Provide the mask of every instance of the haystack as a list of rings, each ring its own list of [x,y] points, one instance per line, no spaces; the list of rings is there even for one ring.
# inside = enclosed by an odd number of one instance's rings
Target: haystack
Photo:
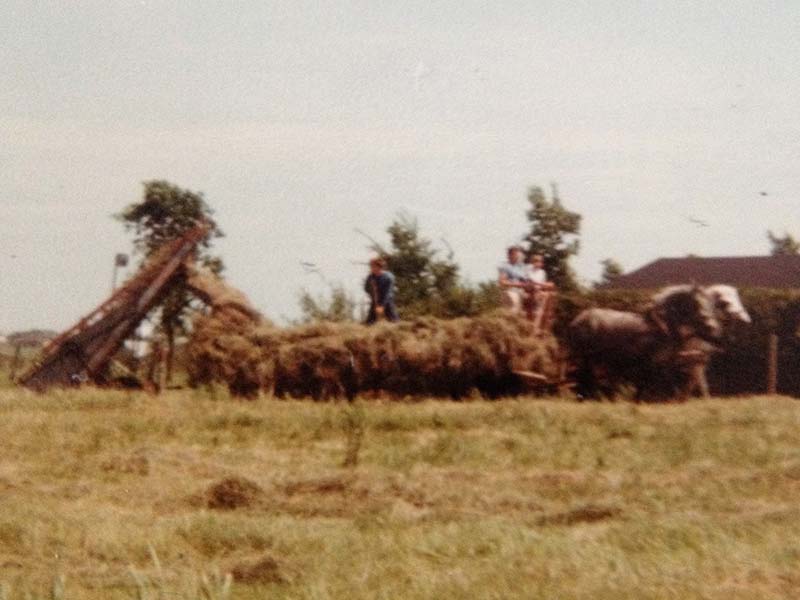
[[[188,348],[188,368],[190,381],[193,385],[224,382],[235,396],[255,396],[264,384],[272,380],[272,373],[264,370],[271,368],[271,361],[265,360],[260,348],[253,340],[256,331],[274,331],[272,324],[261,316],[244,294],[228,285],[219,277],[208,271],[193,268],[188,271],[187,283],[193,291],[205,301],[211,312],[199,316],[194,322],[194,332]]]
[[[493,397],[522,392],[522,383],[514,371],[534,371],[554,380],[556,376],[557,343],[552,336],[536,336],[532,324],[527,320],[500,312],[478,317],[447,320],[425,317],[398,323],[379,323],[374,325],[323,323],[283,329],[258,321],[232,318],[226,311],[213,311],[197,321],[189,352],[194,382],[223,382],[237,395],[251,395],[263,390],[279,396],[326,398],[333,397],[352,397],[360,392],[379,392],[394,396],[421,395],[460,398],[474,391]]]

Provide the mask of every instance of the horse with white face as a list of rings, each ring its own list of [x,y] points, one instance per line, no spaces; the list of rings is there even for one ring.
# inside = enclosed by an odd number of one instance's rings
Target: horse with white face
[[[733,286],[722,284],[716,284],[705,288],[714,301],[718,317],[723,323],[723,325],[738,321],[747,324],[751,324],[751,318],[741,302],[737,289]]]
[[[739,322],[748,324],[752,321],[741,301],[737,289],[732,286],[724,284],[709,285],[702,288],[708,296],[712,299],[716,316],[724,325]],[[654,303],[661,302],[665,298],[677,293],[687,293],[696,286],[689,284],[667,286],[651,297]]]
[[[695,393],[705,398],[710,397],[710,391],[706,375],[707,368],[713,354],[721,351],[720,345],[695,337],[689,337],[678,350],[676,356],[667,358],[671,363],[678,366],[683,383],[676,388],[677,394],[681,397],[687,397]],[[749,314],[741,302],[737,289],[733,286],[722,284],[716,284],[705,287],[705,291],[713,300],[717,318],[726,329],[737,324],[750,324],[752,320]],[[689,286],[672,286],[673,289],[680,288],[685,289]]]

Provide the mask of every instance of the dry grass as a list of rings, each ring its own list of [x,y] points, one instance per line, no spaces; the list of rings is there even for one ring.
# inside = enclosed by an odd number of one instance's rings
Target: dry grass
[[[212,314],[199,317],[194,324],[194,334],[188,346],[189,368],[193,381],[199,383],[224,383],[233,394],[252,397],[262,390],[280,397],[312,397],[322,399],[348,396],[370,392],[403,397],[407,395],[464,397],[476,392],[497,397],[524,392],[523,383],[514,371],[533,371],[542,375],[545,380],[558,380],[558,345],[552,335],[536,336],[531,321],[500,311],[471,318],[443,319],[424,317],[398,323],[381,323],[371,326],[353,323],[320,323],[283,329],[245,317],[236,311],[215,310]]]
[[[18,390],[0,390],[0,434],[4,443],[0,468],[0,598],[150,598],[586,598],[681,598],[732,599],[794,598],[800,586],[800,437],[800,404],[783,397],[701,401],[680,405],[578,404],[555,400],[396,403],[362,402],[356,405],[261,400],[243,404],[219,395],[174,393],[155,398],[136,394],[76,391],[37,396]]]

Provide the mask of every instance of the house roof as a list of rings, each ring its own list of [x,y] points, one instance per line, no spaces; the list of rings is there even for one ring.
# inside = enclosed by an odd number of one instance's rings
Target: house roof
[[[611,282],[602,286],[606,289],[643,289],[656,288],[668,285],[694,282],[701,285],[716,284],[727,284],[739,287],[755,287],[779,289],[800,289],[800,255],[781,255],[775,256],[705,257],[661,258],[630,273],[618,276]]]

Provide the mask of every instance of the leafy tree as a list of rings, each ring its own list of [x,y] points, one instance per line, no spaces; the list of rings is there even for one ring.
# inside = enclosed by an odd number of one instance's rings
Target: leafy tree
[[[330,296],[319,295],[315,296],[305,289],[300,292],[300,306],[302,314],[301,322],[323,321],[342,322],[355,320],[356,300],[346,291],[342,285],[337,284],[330,287]]]
[[[800,243],[791,235],[785,232],[784,236],[781,237],[776,235],[771,230],[766,233],[771,244],[771,255],[775,256],[784,255],[796,255],[800,254]]]
[[[213,211],[206,202],[202,194],[183,189],[167,181],[153,180],[144,183],[143,199],[126,207],[117,217],[128,231],[134,231],[134,245],[144,254],[144,262],[162,245],[181,236],[204,219],[209,225],[208,232],[198,245],[198,261],[217,274],[224,268],[221,258],[209,254],[212,240],[223,235],[212,217]],[[157,329],[165,336],[167,344],[166,369],[166,381],[171,379],[175,339],[176,335],[187,331],[191,297],[185,285],[176,285],[171,288],[161,304],[157,319]]]
[[[598,283],[599,286],[611,283],[616,278],[624,273],[623,267],[615,260],[611,258],[607,258],[599,262],[604,267],[601,275],[601,279]]]
[[[462,281],[448,290],[440,296],[432,298],[427,312],[436,316],[451,318],[462,316],[474,316],[499,307],[500,289],[495,281],[480,282],[476,285]]]
[[[527,243],[526,255],[541,254],[550,280],[556,284],[560,290],[567,292],[577,290],[578,286],[574,272],[569,264],[569,258],[579,252],[579,236],[581,215],[568,210],[563,206],[556,187],[554,184],[550,200],[546,197],[544,191],[539,187],[531,187],[527,198],[530,205],[527,214],[531,229],[524,239]]]
[[[152,180],[144,183],[143,199],[139,202],[130,204],[116,217],[124,223],[126,230],[135,232],[134,244],[147,257],[165,243],[181,236],[197,225],[198,221],[205,219],[210,225],[209,231],[200,243],[201,248],[209,249],[212,239],[223,235],[212,217],[213,211],[206,202],[202,194],[183,189],[167,181],[161,180]],[[207,253],[201,253],[201,258],[219,264],[217,259],[211,259]]]
[[[435,248],[430,240],[420,235],[417,220],[401,212],[388,228],[390,246],[386,247],[371,238],[370,250],[386,260],[388,270],[394,274],[396,279],[396,299],[400,315],[405,318],[426,314],[442,317],[473,315],[498,306],[499,294],[494,283],[481,284],[476,287],[460,280],[458,264],[454,260],[454,253],[448,245],[446,254],[442,256],[440,250]]]

